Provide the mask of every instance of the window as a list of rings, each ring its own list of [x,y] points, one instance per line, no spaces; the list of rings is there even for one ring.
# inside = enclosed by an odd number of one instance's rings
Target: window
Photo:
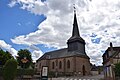
[[[39,65],[39,68],[41,68],[41,62]]]
[[[67,68],[70,68],[70,61],[68,59],[67,64]]]
[[[52,63],[52,68],[53,70],[55,65],[53,61]]]
[[[58,61],[56,59],[56,66],[58,66]]]
[[[60,60],[59,65],[59,69],[62,69],[62,62]]]

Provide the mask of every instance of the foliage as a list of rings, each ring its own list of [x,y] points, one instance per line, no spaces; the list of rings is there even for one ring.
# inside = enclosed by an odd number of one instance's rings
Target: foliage
[[[115,64],[115,74],[116,76],[120,76],[120,63],[116,63],[118,64]]]
[[[23,75],[34,75],[35,74],[35,70],[33,69],[17,69],[17,76],[25,74]]]
[[[16,60],[12,58],[13,59],[9,59],[5,64],[3,68],[3,76],[4,80],[14,80],[15,76],[16,76],[17,66],[17,61]]]
[[[6,62],[8,60],[12,58],[13,58],[11,54],[7,51],[6,52],[1,49],[0,50],[0,65],[2,65],[3,66]]]
[[[1,66],[0,69],[0,76],[2,76],[3,70]]]
[[[48,77],[51,77],[49,78],[54,77],[55,77],[55,72],[52,72],[52,71],[48,73]]]
[[[31,52],[29,50],[25,49],[23,49],[25,50],[21,49],[18,51],[18,55],[17,60],[19,66],[21,66],[21,68],[29,68],[29,67],[32,63]],[[24,62],[21,60],[23,60],[26,59],[28,61]]]

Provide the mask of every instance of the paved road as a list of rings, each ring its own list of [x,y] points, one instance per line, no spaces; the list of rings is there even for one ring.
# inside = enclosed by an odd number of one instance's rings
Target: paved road
[[[69,77],[65,77],[63,78],[64,77],[59,78],[55,78],[49,79],[47,80],[101,80],[102,79],[103,80],[104,76],[102,75],[98,75],[94,76],[90,76],[78,77],[71,77],[67,78]]]

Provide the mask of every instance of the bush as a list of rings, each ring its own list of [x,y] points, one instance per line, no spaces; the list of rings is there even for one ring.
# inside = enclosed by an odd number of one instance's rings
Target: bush
[[[120,76],[120,63],[116,63],[118,64],[115,64],[115,76]]]
[[[52,72],[52,71],[48,73],[48,77],[51,77],[49,78],[54,77],[55,77],[55,72]]]
[[[35,70],[33,69],[17,69],[17,76],[24,75],[34,75],[35,74]]]
[[[3,68],[3,76],[4,80],[14,80],[15,76],[16,76],[17,66],[17,61],[14,59],[9,59],[5,64]]]
[[[2,76],[3,69],[0,67],[0,76]]]

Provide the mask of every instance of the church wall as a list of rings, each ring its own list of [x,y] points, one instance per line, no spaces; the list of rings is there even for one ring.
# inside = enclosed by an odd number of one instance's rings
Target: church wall
[[[50,64],[49,67],[50,71],[56,71],[57,70],[59,72],[73,72],[73,65],[74,67],[73,61],[73,57],[68,57],[66,58],[62,58],[54,59],[50,60]],[[68,59],[70,62],[70,68],[67,68],[67,63]],[[62,68],[60,70],[59,66],[59,63],[61,60],[62,64]],[[53,70],[52,66],[52,62],[56,63],[55,64],[55,68]]]
[[[36,65],[37,73],[39,73],[39,75],[41,75],[42,67],[44,66],[48,66],[48,60],[40,60],[42,61],[38,61]]]
[[[50,59],[49,67],[49,71],[55,72],[57,68],[56,64],[57,66],[56,62],[57,60],[56,59],[52,59],[51,61]],[[53,64],[54,61],[54,69],[53,67],[52,63]]]
[[[65,58],[51,59],[49,62],[49,72],[54,72],[55,74],[56,76],[56,74],[60,76],[61,75],[65,76],[66,75],[72,75],[73,73],[73,68],[74,66],[73,61],[73,57],[69,57]],[[68,59],[70,62],[70,68],[67,68],[67,63]],[[54,69],[52,68],[53,64],[52,66],[53,61],[55,64]],[[59,62],[61,61],[62,65],[60,70],[60,66],[59,68],[60,65]]]
[[[64,58],[57,58],[59,59],[54,59],[50,60],[50,64],[49,67],[50,71],[56,72],[54,71],[60,72],[64,72]],[[61,63],[61,68],[58,66],[60,66],[59,62],[61,61],[62,65]],[[52,68],[53,64],[52,66],[53,61],[55,65],[54,64],[54,69]]]
[[[40,72],[40,76],[41,74],[42,65],[43,66],[48,66],[49,70],[49,72],[53,72],[58,74],[62,74],[63,76],[63,74],[68,75],[74,75],[78,76],[83,75],[83,69],[82,68],[84,64],[85,68],[85,75],[88,75],[90,72],[90,64],[89,59],[81,58],[82,57],[77,57],[73,56],[75,57],[69,57],[54,59],[48,60],[44,60],[38,61],[37,67],[37,71]],[[67,63],[68,59],[70,62],[70,68],[67,67]],[[60,70],[59,63],[61,60],[62,66],[61,64],[61,68]],[[53,61],[54,63],[54,70],[53,67]]]
[[[66,69],[65,67],[67,73],[68,72],[74,72],[74,65],[75,67],[73,59],[75,58],[71,57],[67,57],[66,59],[65,57]],[[67,63],[68,59],[70,62],[70,68],[67,68]]]
[[[83,75],[83,65],[85,68],[85,75],[89,75],[90,73],[90,64],[89,59],[82,58],[80,57],[76,57],[76,64],[77,62],[76,67],[76,71],[78,74],[79,75]]]
[[[64,68],[65,70],[64,66],[65,68],[64,64],[65,66],[64,59],[65,58],[62,58],[58,59],[58,72],[64,72]],[[60,63],[59,65],[60,62],[61,60],[62,65],[60,70]]]

